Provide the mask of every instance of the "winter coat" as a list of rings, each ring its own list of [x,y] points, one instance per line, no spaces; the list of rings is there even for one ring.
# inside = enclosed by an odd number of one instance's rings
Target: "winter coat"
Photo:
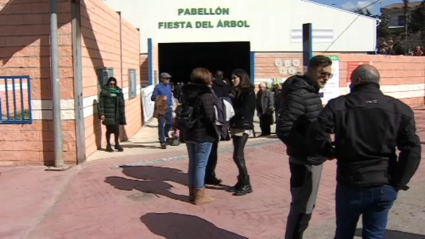
[[[229,96],[230,90],[231,92],[230,86],[227,85],[223,79],[215,79],[213,82],[213,86],[212,88],[215,93],[216,94],[218,98],[228,98]]]
[[[255,92],[253,87],[251,88],[241,88],[238,93],[236,90],[234,97],[232,101],[235,112],[235,116],[231,119],[230,123],[230,127],[236,129],[246,129],[250,130],[254,128],[253,120],[255,112],[256,104],[256,97]]]
[[[307,157],[311,157],[307,136],[308,127],[309,127],[312,121],[316,120],[323,107],[321,99],[319,95],[319,85],[305,75],[303,76],[295,76],[287,79],[284,84],[282,93],[284,98],[283,103],[277,123],[276,131],[279,138],[287,147],[287,154],[303,162],[307,162]]]
[[[190,128],[184,130],[184,142],[191,141],[200,143],[205,142],[214,142],[218,140],[219,136],[217,129],[215,126],[215,118],[214,101],[212,91],[208,86],[199,84],[192,83],[182,87],[182,100],[183,104],[188,104],[194,108],[193,117],[194,118],[198,119],[194,125]]]
[[[104,115],[105,119],[102,123],[105,125],[126,125],[125,108],[125,102],[123,94],[121,88],[116,87],[121,93],[116,96],[118,97],[111,97],[109,90],[109,86],[105,86],[101,91],[99,98],[99,113],[98,111],[99,116]]]
[[[257,94],[256,104],[257,112],[261,114],[262,115],[272,115],[274,111],[274,99],[273,94],[270,90],[266,90],[262,92],[259,91]]]

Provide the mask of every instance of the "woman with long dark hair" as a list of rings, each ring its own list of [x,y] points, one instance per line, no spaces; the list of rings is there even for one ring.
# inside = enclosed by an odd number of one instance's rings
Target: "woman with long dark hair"
[[[244,150],[246,144],[249,136],[252,134],[254,126],[253,122],[256,105],[255,87],[247,73],[241,69],[233,70],[232,76],[232,80],[234,88],[234,97],[232,101],[235,112],[235,114],[230,123],[230,127],[234,149],[233,158],[239,172],[235,186],[229,187],[227,191],[233,192],[235,196],[241,196],[252,192],[252,189],[245,161]]]
[[[115,77],[110,77],[106,85],[102,89],[99,99],[99,115],[102,122],[106,127],[106,140],[107,144],[106,151],[108,152],[112,152],[114,151],[111,144],[111,135],[114,134],[115,144],[115,149],[121,152],[123,151],[123,149],[119,142],[120,129],[120,125],[126,125],[125,108],[125,102],[123,94],[122,89],[117,86],[117,81]]]

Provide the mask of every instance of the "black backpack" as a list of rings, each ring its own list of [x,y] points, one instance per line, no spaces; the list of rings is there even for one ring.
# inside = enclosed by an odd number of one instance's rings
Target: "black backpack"
[[[196,123],[198,120],[197,114],[198,116],[200,112],[196,112],[199,107],[195,106],[193,106],[187,102],[183,102],[179,109],[176,113],[177,117],[177,124],[178,128],[183,130],[192,128]]]

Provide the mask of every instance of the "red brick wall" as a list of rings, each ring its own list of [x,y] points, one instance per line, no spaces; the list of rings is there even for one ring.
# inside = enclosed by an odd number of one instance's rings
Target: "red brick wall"
[[[26,0],[0,0],[0,76],[10,76],[29,75],[32,79],[33,116],[37,118],[32,125],[0,125],[0,144],[4,145],[0,153],[0,165],[44,164],[51,165],[53,161],[53,127],[51,119],[51,99],[52,95],[50,73],[50,15],[49,0],[30,1]],[[73,69],[72,64],[71,17],[70,1],[64,0],[59,0],[58,11],[60,65],[61,99],[74,99]],[[62,122],[64,137],[64,159],[68,162],[75,162],[75,121],[66,121]],[[2,92],[4,97],[6,92]]]
[[[148,60],[148,55],[146,54],[140,54],[140,82],[142,87],[144,87],[149,86],[148,65],[149,65]]]
[[[113,10],[107,6],[100,0],[85,0],[81,8],[82,18],[83,50],[82,48],[83,62],[83,92],[84,98],[95,97],[98,95],[98,79],[95,70],[102,67],[113,68],[115,77],[118,81],[118,85],[123,88],[125,93],[128,95],[129,79],[129,69],[133,69],[137,70],[137,82],[140,83],[140,65],[139,60],[140,44],[139,33],[135,27],[123,20],[122,31],[122,40],[123,50],[122,64],[123,69],[121,73],[120,30],[120,16]],[[95,109],[92,109],[93,115],[88,115],[85,119],[86,149],[86,156],[88,157],[100,147],[105,148],[104,128],[99,120]],[[122,128],[121,135],[122,139],[125,140],[134,135],[142,126],[142,113],[141,98],[139,94],[136,98],[126,101],[126,109],[127,125]]]
[[[399,56],[372,55],[342,54],[327,54],[339,56],[340,60],[340,87],[347,87],[347,81],[349,77],[348,68],[348,62],[355,61],[367,62],[372,61],[372,64],[377,67],[380,72],[381,78],[381,85],[384,87],[398,85],[412,85],[425,84],[425,57]],[[280,59],[298,59],[301,64],[297,69],[299,71],[303,71],[301,54],[266,54],[256,53],[256,69],[255,79],[262,79],[286,78],[290,75],[282,75],[279,70],[275,65],[275,60]],[[402,98],[402,100],[412,106],[424,105],[424,96],[421,97]]]

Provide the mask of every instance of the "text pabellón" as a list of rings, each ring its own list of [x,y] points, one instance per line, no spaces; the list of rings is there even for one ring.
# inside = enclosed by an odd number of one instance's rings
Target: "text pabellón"
[[[178,14],[179,16],[184,15],[229,15],[230,13],[230,9],[228,8],[224,8],[218,7],[216,8],[182,8],[178,9]]]

